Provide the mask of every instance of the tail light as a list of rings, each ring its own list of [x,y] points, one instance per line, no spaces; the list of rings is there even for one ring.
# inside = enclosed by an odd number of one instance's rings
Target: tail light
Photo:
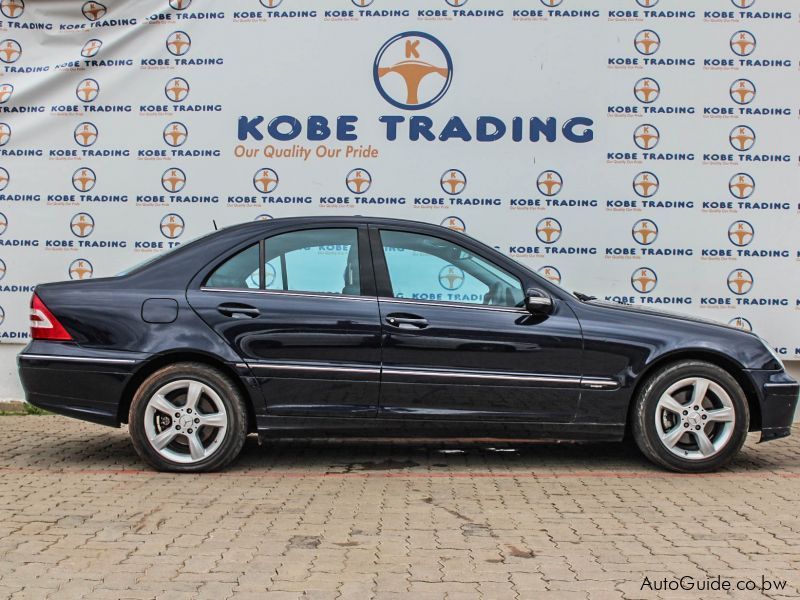
[[[72,341],[72,337],[58,320],[51,312],[37,294],[34,293],[31,300],[30,309],[30,331],[32,339],[36,339],[60,341]]]

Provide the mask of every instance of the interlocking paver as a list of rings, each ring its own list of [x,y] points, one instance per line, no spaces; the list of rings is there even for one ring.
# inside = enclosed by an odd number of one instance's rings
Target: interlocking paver
[[[548,444],[354,440],[346,441],[290,440],[259,445],[250,438],[240,461],[225,473],[177,476],[149,471],[138,460],[123,429],[117,431],[54,416],[0,418],[0,598],[215,598],[389,599],[540,598],[603,600],[716,597],[707,593],[642,589],[644,576],[653,581],[679,577],[786,580],[787,587],[748,597],[796,598],[800,590],[800,436],[756,447],[753,435],[740,456],[721,473],[697,476],[673,475],[651,466],[628,444]]]

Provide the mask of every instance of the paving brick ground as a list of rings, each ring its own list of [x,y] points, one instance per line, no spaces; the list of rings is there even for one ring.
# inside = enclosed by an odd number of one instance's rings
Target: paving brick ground
[[[53,416],[0,417],[0,598],[193,598],[355,598],[471,599],[496,598],[620,599],[624,598],[797,597],[800,583],[800,437],[757,446],[753,435],[739,459],[722,473],[702,476],[675,476],[652,467],[632,447],[619,444],[576,445],[350,441],[346,442],[290,441],[260,446],[251,438],[237,466],[222,474],[180,476],[149,471],[138,460],[124,430],[114,430]],[[787,580],[785,590],[722,593],[641,590],[645,575],[653,585],[676,576],[691,576],[698,582],[719,576],[725,581]]]

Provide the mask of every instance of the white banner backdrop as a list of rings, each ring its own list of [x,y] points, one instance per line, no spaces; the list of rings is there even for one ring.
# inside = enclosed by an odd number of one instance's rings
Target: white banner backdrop
[[[610,299],[691,313],[756,330],[788,358],[800,358],[800,173],[797,141],[800,137],[799,14],[796,0],[330,0],[170,0],[85,2],[68,0],[0,1],[0,285],[0,341],[24,342],[27,336],[27,303],[35,283],[112,275],[138,261],[221,226],[254,219],[311,214],[357,214],[408,218],[449,225],[487,242],[568,288]]]

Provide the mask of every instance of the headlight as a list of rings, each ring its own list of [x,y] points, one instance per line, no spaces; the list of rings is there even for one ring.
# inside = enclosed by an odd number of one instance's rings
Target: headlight
[[[785,368],[783,364],[782,359],[779,354],[775,351],[773,347],[762,338],[758,337],[764,346],[775,360],[777,361],[781,368]]]

